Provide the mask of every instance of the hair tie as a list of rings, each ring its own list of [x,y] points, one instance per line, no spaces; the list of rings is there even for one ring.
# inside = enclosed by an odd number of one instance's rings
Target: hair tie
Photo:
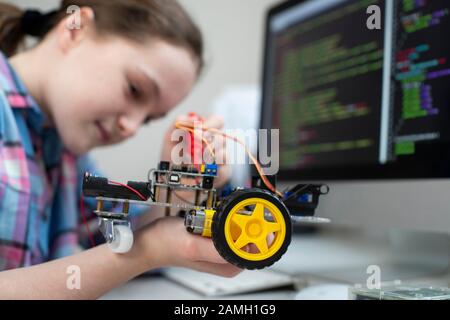
[[[59,11],[55,10],[43,15],[39,10],[26,10],[22,16],[21,21],[21,27],[23,32],[28,35],[36,37],[40,37],[44,35],[49,31],[50,25],[50,18]]]

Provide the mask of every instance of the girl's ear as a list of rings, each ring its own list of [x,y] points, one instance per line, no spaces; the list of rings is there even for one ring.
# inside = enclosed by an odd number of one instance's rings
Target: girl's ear
[[[83,39],[87,37],[89,33],[92,33],[95,28],[95,15],[93,9],[89,7],[80,7],[73,6],[72,11],[70,6],[68,9],[68,16],[60,21],[56,29],[58,41],[58,44],[62,52],[65,53],[72,48],[77,46]]]

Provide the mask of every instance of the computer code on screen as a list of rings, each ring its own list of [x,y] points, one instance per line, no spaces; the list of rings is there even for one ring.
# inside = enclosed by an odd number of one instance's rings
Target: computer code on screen
[[[449,1],[443,0],[404,0],[395,3],[395,31],[393,35],[395,45],[393,81],[393,101],[389,155],[390,160],[403,156],[413,155],[418,151],[417,146],[424,145],[443,140],[448,140],[449,118],[448,108],[450,103],[449,97],[450,61],[450,41],[448,41],[448,34],[450,30]]]
[[[372,161],[377,157],[382,88],[381,84],[383,61],[383,33],[370,31],[360,24],[365,21],[368,1],[359,1],[327,10],[327,14],[319,14],[289,28],[277,37],[274,44],[276,56],[273,84],[274,88],[273,106],[274,110],[274,124],[280,127],[281,139],[280,144],[282,152],[280,160],[283,166],[293,167],[304,166],[310,163],[318,166],[333,163],[363,162]],[[364,82],[365,86],[357,86],[357,82]]]

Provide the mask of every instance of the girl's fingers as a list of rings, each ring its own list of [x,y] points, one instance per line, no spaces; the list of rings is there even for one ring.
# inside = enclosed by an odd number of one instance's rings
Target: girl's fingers
[[[196,257],[192,260],[197,261],[207,262],[217,264],[229,264],[217,251],[211,239],[203,237],[196,235],[192,235],[195,237],[196,245]]]
[[[203,123],[205,127],[219,129],[223,128],[224,124],[224,120],[222,117],[215,115],[208,117]]]
[[[176,118],[175,122],[182,121],[180,122],[185,122],[189,121],[189,117],[185,115],[178,115]]]

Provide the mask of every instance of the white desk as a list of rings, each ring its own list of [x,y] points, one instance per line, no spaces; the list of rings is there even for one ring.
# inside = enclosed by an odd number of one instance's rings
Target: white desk
[[[389,246],[385,243],[364,240],[361,236],[348,234],[322,233],[310,235],[295,236],[287,252],[282,258],[272,269],[300,277],[306,281],[308,285],[327,283],[346,283],[351,284],[364,282],[367,277],[366,270],[367,266],[374,264],[379,265],[382,271],[382,281],[395,279],[383,279],[383,271],[390,268],[392,256]],[[161,276],[152,276],[136,278],[104,295],[101,299],[183,299],[187,300],[196,299],[205,299],[205,296]],[[265,299],[269,300],[286,299],[293,299],[298,291],[292,290],[276,290],[272,291],[226,297],[222,299],[249,299],[254,300]],[[413,279],[407,282],[437,286],[448,286],[450,281],[450,274],[440,274],[430,277]],[[402,270],[401,278],[409,278],[408,273],[414,274],[415,270]],[[385,272],[392,274],[392,270]]]

